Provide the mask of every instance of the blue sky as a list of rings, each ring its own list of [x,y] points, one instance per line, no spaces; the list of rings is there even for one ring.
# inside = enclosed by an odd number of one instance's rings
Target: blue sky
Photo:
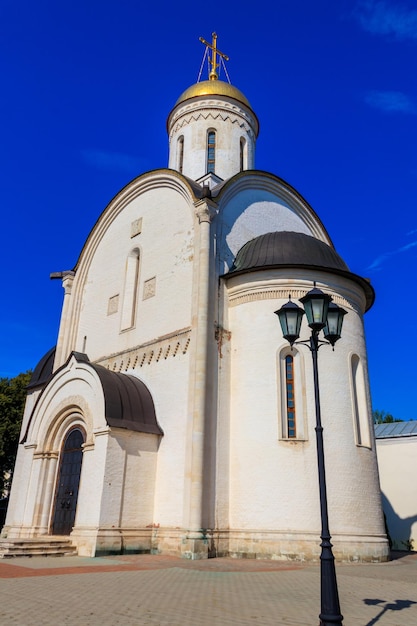
[[[2,222],[0,245],[2,281],[0,352],[0,376],[12,376],[35,366],[40,357],[56,342],[63,291],[59,281],[50,281],[49,273],[72,268],[97,217],[120,188],[142,172],[167,165],[166,119],[178,96],[197,79],[204,50],[198,36],[210,39],[213,31],[218,32],[218,47],[229,55],[228,72],[232,82],[245,93],[259,117],[261,129],[257,145],[256,168],[274,172],[295,187],[316,210],[328,230],[336,248],[354,272],[370,278],[377,294],[375,305],[366,316],[366,325],[373,406],[404,419],[417,419],[417,316],[416,274],[417,270],[417,90],[415,74],[417,46],[417,7],[414,0],[317,0],[224,3],[215,5],[185,1],[177,5],[163,0],[145,7],[134,1],[74,0],[69,5],[50,0],[12,2],[5,0],[0,5],[0,55],[2,142],[0,170]]]

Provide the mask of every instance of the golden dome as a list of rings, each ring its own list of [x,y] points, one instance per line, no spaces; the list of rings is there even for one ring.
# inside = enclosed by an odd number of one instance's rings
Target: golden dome
[[[196,83],[184,91],[175,104],[176,106],[185,101],[198,96],[212,96],[210,95],[226,96],[234,99],[251,108],[250,103],[240,90],[228,83],[220,80],[207,80]]]

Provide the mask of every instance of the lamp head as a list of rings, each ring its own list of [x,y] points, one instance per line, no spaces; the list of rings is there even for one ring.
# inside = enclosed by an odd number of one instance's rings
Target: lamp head
[[[325,327],[327,320],[328,307],[332,299],[330,295],[326,294],[319,289],[315,287],[307,293],[304,297],[300,298],[300,301],[304,306],[305,311],[309,327],[314,331],[319,331]]]
[[[295,341],[299,338],[302,319],[304,312],[301,308],[291,301],[291,295],[289,301],[278,310],[275,313],[279,319],[283,335],[283,337],[290,343],[291,347]]]
[[[327,320],[326,324],[323,329],[324,336],[329,342],[333,346],[340,339],[344,316],[347,314],[347,311],[337,305],[333,302],[331,302],[328,307]]]

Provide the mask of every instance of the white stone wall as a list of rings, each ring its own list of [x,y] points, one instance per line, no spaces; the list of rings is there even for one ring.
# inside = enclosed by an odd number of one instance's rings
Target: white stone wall
[[[190,364],[189,355],[179,351],[174,358],[163,359],[148,366],[144,365],[139,372],[141,378],[151,391],[154,400],[157,419],[164,433],[158,445],[157,458],[157,463],[153,482],[154,494],[152,518],[151,522],[156,525],[173,528],[184,526],[184,497],[185,463],[187,440],[187,426],[189,395],[189,372]],[[127,373],[135,374],[133,370]]]
[[[104,233],[88,268],[86,277],[81,266],[77,272],[74,283],[73,297],[78,300],[79,320],[72,318],[71,324],[77,325],[77,334],[72,349],[87,353],[91,360],[97,360],[191,325],[191,302],[193,247],[192,216],[190,206],[177,194],[168,189],[144,193],[130,203]],[[136,308],[132,327],[123,329],[122,319],[124,306],[129,306],[125,298],[127,261],[130,253],[137,249],[139,253],[139,272],[136,289]],[[132,224],[138,219],[142,220],[141,232],[131,238]],[[79,286],[77,280],[84,284]]]
[[[239,551],[254,551],[253,540],[270,544],[266,550],[278,553],[287,551],[310,557],[320,528],[315,430],[315,412],[312,364],[308,348],[297,347],[298,351],[306,350],[302,356],[305,378],[302,391],[304,395],[307,420],[300,441],[280,438],[280,423],[282,412],[279,352],[289,346],[282,337],[278,319],[274,314],[288,299],[289,291],[295,301],[313,287],[313,277],[317,282],[317,286],[333,296],[336,302],[347,310],[343,335],[333,352],[329,346],[321,348],[319,354],[320,389],[327,473],[330,527],[338,555],[344,558],[379,558],[386,550],[374,443],[369,447],[359,446],[356,438],[353,399],[349,372],[351,353],[358,354],[367,372],[362,316],[363,296],[353,283],[319,272],[312,274],[293,271],[289,280],[283,270],[255,273],[227,279],[229,305],[225,325],[230,334],[230,433],[229,528],[240,533]],[[369,386],[366,378],[368,428],[371,428]],[[291,538],[291,549],[288,543],[279,548],[283,533]],[[310,336],[305,325],[302,339]],[[266,542],[265,531],[273,534]],[[225,509],[225,503],[218,503],[221,510]]]
[[[417,470],[417,437],[408,437],[382,438],[376,440],[383,505],[386,516],[388,528],[394,548],[402,550],[409,549],[411,540],[412,549],[417,550],[417,484],[415,478]]]

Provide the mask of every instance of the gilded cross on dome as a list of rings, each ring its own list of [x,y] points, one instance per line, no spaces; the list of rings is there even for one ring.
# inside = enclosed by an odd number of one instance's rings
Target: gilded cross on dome
[[[209,62],[211,66],[211,70],[209,76],[210,80],[218,80],[217,68],[219,67],[219,63],[217,63],[217,55],[218,55],[227,61],[229,60],[229,57],[225,54],[217,49],[217,35],[214,31],[212,34],[212,44],[211,44],[201,37],[199,39],[202,43],[212,50],[212,55],[211,60],[209,56]]]

